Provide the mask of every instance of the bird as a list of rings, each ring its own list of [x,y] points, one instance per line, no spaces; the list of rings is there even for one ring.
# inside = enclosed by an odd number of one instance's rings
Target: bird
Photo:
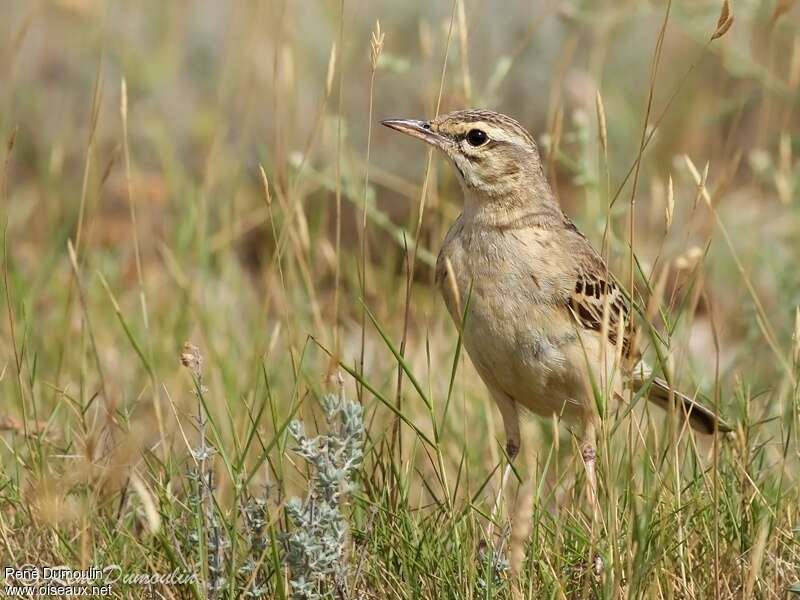
[[[623,286],[614,278],[603,258],[564,212],[545,175],[537,145],[532,135],[514,118],[486,109],[468,109],[443,114],[429,120],[395,119],[381,121],[384,126],[426,142],[443,153],[453,167],[463,192],[463,209],[446,234],[436,261],[435,278],[451,318],[461,330],[464,348],[502,415],[508,461],[499,490],[502,495],[511,466],[521,449],[520,416],[525,410],[544,416],[556,415],[576,428],[587,476],[589,500],[596,514],[596,436],[601,411],[598,396],[621,402],[627,385],[636,392],[645,387],[648,400],[668,409],[673,402],[692,428],[707,435],[731,429],[718,415],[654,374],[637,347],[637,315]]]

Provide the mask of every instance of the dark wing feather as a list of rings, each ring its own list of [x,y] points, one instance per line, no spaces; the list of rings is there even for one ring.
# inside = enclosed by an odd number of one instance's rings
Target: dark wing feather
[[[566,229],[573,247],[571,255],[580,257],[574,273],[575,283],[566,300],[567,306],[578,324],[584,328],[602,333],[605,325],[607,340],[617,347],[620,328],[622,331],[622,356],[626,359],[640,359],[638,352],[633,356],[635,349],[631,338],[637,333],[630,321],[631,317],[630,304],[619,283],[615,281],[602,258],[594,252],[589,243],[570,221],[566,220]],[[730,427],[715,413],[684,394],[674,389],[663,379],[655,378],[650,384],[648,399],[665,408],[671,403],[677,403],[679,409],[694,429],[707,433],[732,431]],[[648,382],[640,371],[634,371],[632,384],[636,390]]]
[[[622,353],[626,359],[631,357],[632,345],[631,341],[630,308],[628,300],[621,288],[607,269],[601,257],[593,253],[591,259],[584,262],[576,274],[575,284],[567,300],[568,307],[578,322],[582,327],[602,333],[605,325],[607,338],[611,344],[617,346],[620,323],[623,332]]]

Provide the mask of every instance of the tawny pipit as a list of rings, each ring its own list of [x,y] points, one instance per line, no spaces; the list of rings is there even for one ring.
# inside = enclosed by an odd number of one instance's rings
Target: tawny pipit
[[[464,195],[464,211],[450,227],[436,262],[436,280],[452,318],[460,327],[464,305],[469,297],[469,309],[463,333],[464,347],[503,415],[508,457],[513,460],[520,448],[519,407],[547,416],[556,414],[582,429],[581,449],[586,465],[592,504],[596,502],[594,477],[595,431],[598,415],[595,389],[605,397],[621,400],[625,383],[637,390],[649,384],[648,399],[666,407],[674,401],[693,428],[705,433],[728,429],[714,413],[673,389],[662,379],[653,377],[636,348],[629,301],[599,255],[562,210],[545,177],[534,139],[515,119],[487,110],[465,110],[439,116],[429,121],[403,119],[382,121],[386,126],[424,141],[442,150],[456,170]]]

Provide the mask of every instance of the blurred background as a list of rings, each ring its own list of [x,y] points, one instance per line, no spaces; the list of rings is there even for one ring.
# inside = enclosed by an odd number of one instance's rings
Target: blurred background
[[[602,238],[608,204],[636,159],[647,106],[655,43],[664,17],[664,2],[488,2],[412,4],[346,2],[342,41],[330,61],[340,34],[337,2],[102,2],[98,0],[58,0],[50,2],[10,2],[2,23],[0,127],[5,142],[16,135],[5,169],[3,206],[15,302],[27,308],[29,341],[47,378],[71,335],[64,329],[63,287],[71,278],[65,245],[71,236],[90,280],[102,273],[126,313],[137,305],[138,291],[129,199],[136,205],[142,278],[152,313],[154,350],[168,353],[199,321],[185,306],[189,285],[201,309],[226,313],[217,345],[244,358],[268,329],[254,330],[252,316],[282,293],[264,279],[275,252],[258,166],[263,165],[274,193],[297,212],[297,230],[286,254],[301,252],[308,270],[290,290],[296,320],[309,316],[308,294],[315,296],[321,336],[332,334],[334,269],[339,261],[343,288],[338,325],[348,339],[348,317],[360,309],[355,290],[367,141],[371,125],[369,259],[385,275],[404,270],[401,226],[414,233],[426,160],[426,150],[375,125],[385,117],[432,117],[438,103],[442,112],[470,106],[489,107],[516,117],[535,134],[548,161],[548,171],[565,208],[595,243]],[[649,122],[659,127],[646,150],[637,191],[637,253],[647,266],[661,250],[664,264],[712,239],[704,300],[717,307],[723,370],[735,370],[737,361],[765,343],[754,326],[752,303],[708,211],[696,208],[696,187],[682,157],[687,153],[701,172],[707,161],[709,189],[751,280],[783,343],[788,342],[800,289],[793,263],[798,249],[797,173],[797,90],[800,67],[796,11],[786,2],[738,2],[735,28],[710,45],[721,2],[674,2],[665,36]],[[433,254],[460,205],[460,190],[438,157],[433,164],[420,246]],[[623,254],[631,179],[612,210],[612,253]],[[120,110],[121,79],[127,82],[130,194],[126,177]],[[385,39],[370,97],[370,36],[378,20]],[[689,351],[697,361],[712,361],[711,337],[700,325]],[[405,297],[375,285],[375,307],[392,315]],[[673,178],[675,211],[671,231],[664,237],[667,180]],[[607,163],[598,140],[597,93],[604,108],[607,131]],[[102,287],[94,280],[88,291],[93,309],[110,309]],[[336,170],[340,172],[341,254],[336,258]],[[410,313],[415,322],[443,316],[439,305]],[[747,364],[769,380],[776,366],[765,351],[763,364]],[[119,332],[98,328],[98,346],[109,350]],[[426,284],[430,278],[423,260],[416,271]],[[285,217],[282,204],[274,209],[279,230]]]
[[[397,359],[362,310],[362,298],[387,337],[399,348],[440,411],[448,392],[457,333],[432,286],[431,263],[448,226],[460,211],[461,192],[446,163],[420,146],[379,126],[381,118],[424,117],[473,105],[513,115],[534,134],[565,210],[621,274],[627,272],[630,208],[635,199],[635,242],[645,303],[654,295],[660,330],[670,330],[668,360],[680,381],[713,397],[719,386],[722,410],[730,418],[767,419],[785,414],[797,377],[792,351],[800,294],[800,102],[800,8],[792,1],[737,0],[731,28],[719,27],[721,0],[540,1],[370,2],[363,0],[220,2],[213,0],[13,0],[4,2],[0,30],[0,208],[4,238],[0,333],[0,417],[7,434],[0,455],[17,457],[31,428],[49,431],[48,455],[71,455],[32,469],[20,492],[56,521],[90,513],[94,501],[62,495],[63,482],[114,489],[123,476],[97,470],[107,423],[123,431],[126,442],[113,446],[111,464],[130,468],[142,451],[186,453],[176,425],[195,411],[190,379],[179,364],[183,341],[192,340],[203,352],[209,409],[224,421],[219,439],[236,439],[267,385],[284,417],[262,420],[268,438],[296,402],[329,389],[336,358],[358,372],[364,352],[363,377],[428,432],[425,409],[406,378],[397,394]],[[499,420],[468,360],[462,356],[442,440],[447,468],[457,471],[463,457],[484,478],[498,458]],[[345,374],[346,393],[374,407],[376,448],[389,443],[391,413]],[[547,444],[549,424],[529,419],[533,450]],[[362,289],[362,232],[366,221],[365,285]],[[643,139],[648,140],[637,176],[631,176]],[[420,476],[430,472],[430,463],[417,456]],[[409,293],[409,255],[417,255]],[[691,168],[709,192],[705,199]],[[306,401],[297,414],[314,413]]]

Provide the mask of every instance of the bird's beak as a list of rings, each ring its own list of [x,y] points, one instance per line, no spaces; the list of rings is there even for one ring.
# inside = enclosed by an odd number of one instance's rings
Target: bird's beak
[[[445,137],[432,130],[429,122],[425,121],[410,119],[391,119],[380,122],[385,126],[405,134],[421,139],[427,143],[440,148],[444,146],[449,140]]]

